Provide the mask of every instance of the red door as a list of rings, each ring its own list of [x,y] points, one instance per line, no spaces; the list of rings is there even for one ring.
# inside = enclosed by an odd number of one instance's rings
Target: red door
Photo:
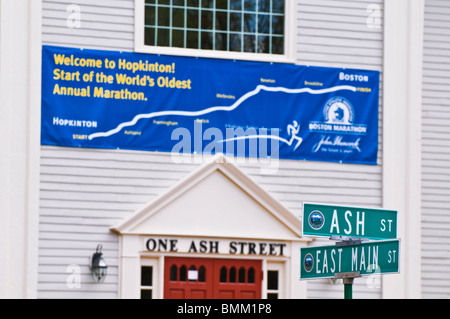
[[[164,299],[212,299],[212,291],[213,273],[211,270],[213,266],[213,259],[208,259],[182,258],[165,257],[164,278]]]
[[[213,294],[215,299],[261,299],[262,264],[260,260],[234,260],[216,259],[214,267],[214,281],[215,285]]]
[[[169,299],[261,299],[262,264],[260,260],[216,259],[190,258],[166,257],[164,271],[164,298]]]

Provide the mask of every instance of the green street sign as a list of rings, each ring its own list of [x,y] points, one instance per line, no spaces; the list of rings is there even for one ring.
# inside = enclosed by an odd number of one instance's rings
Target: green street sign
[[[299,279],[330,278],[339,273],[358,273],[362,276],[376,274],[399,273],[399,255],[400,241],[398,240],[367,242],[360,245],[344,246],[335,245],[331,246],[313,247],[301,248],[300,255],[301,270]]]
[[[371,208],[364,208],[329,205],[321,204],[303,203],[303,212],[302,229],[303,235],[310,236],[326,236],[324,237],[339,236],[357,238],[363,238],[380,240],[397,238],[397,211]]]

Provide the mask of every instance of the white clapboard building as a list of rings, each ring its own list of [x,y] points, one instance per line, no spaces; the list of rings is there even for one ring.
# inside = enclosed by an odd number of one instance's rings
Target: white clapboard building
[[[302,236],[303,202],[309,202],[358,207],[382,208],[398,211],[398,236],[401,240],[399,273],[356,278],[354,282],[354,298],[450,298],[450,165],[448,160],[450,156],[450,2],[445,0],[222,0],[1,0],[0,5],[0,267],[0,298],[151,298],[223,298],[288,299],[343,298],[342,279],[300,280],[300,247],[330,245],[330,240]],[[379,71],[378,128],[378,148],[374,163],[342,163],[324,160],[279,159],[275,161],[220,155],[186,154],[178,157],[167,151],[93,147],[78,147],[40,142],[46,132],[44,102],[46,81],[62,74],[47,74],[43,47],[103,53],[156,55],[178,57],[177,68],[183,63],[182,58],[255,63]],[[93,279],[91,265],[93,255],[99,252],[107,266],[106,276],[99,282]],[[53,126],[70,126],[69,118],[52,118]],[[168,80],[157,84],[188,89],[188,81],[170,84]],[[343,73],[349,83],[365,80]],[[140,135],[139,131],[130,129],[129,135]],[[52,95],[70,94],[57,90]],[[234,98],[223,93],[222,100]],[[88,139],[83,134],[72,139]],[[269,86],[271,79],[260,79]]]

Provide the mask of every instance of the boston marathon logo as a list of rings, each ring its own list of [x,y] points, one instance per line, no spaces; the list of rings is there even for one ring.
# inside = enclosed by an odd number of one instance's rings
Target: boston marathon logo
[[[338,147],[356,150],[361,153],[359,146],[360,138],[356,139],[346,138],[341,135],[365,136],[367,132],[367,124],[354,124],[354,110],[352,104],[346,99],[342,97],[333,97],[325,103],[323,114],[324,122],[314,121],[309,122],[309,132],[322,133],[321,141],[314,146],[313,152],[318,152],[322,146]],[[334,134],[332,136],[327,134]]]
[[[363,135],[367,134],[367,126],[363,124],[354,124],[354,112],[353,107],[349,101],[342,97],[334,97],[327,102],[324,108],[324,122],[310,122],[309,129],[311,132],[328,133],[350,134]]]

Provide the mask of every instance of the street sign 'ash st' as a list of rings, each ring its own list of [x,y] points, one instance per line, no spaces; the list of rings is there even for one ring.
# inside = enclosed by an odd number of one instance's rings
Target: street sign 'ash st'
[[[326,237],[337,236],[372,239],[376,240],[397,239],[397,211],[371,208],[363,208],[318,204],[304,203],[303,208],[303,235],[310,236],[324,236]]]

